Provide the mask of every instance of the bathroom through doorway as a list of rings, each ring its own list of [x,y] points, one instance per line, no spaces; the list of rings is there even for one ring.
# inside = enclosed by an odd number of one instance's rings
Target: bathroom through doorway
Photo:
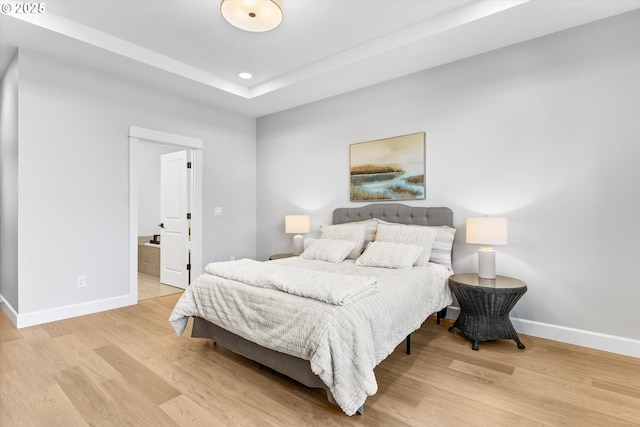
[[[130,232],[131,236],[130,269],[130,298],[135,301],[182,291],[190,282],[190,271],[200,271],[202,267],[201,211],[202,201],[202,140],[139,128],[130,127],[130,150],[131,154],[130,171]]]

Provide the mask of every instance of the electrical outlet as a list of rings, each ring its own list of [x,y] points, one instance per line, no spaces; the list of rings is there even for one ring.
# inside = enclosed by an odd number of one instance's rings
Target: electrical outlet
[[[235,256],[231,256],[229,257],[230,261],[235,261],[236,257],[235,259]]]
[[[86,282],[86,276],[82,275],[81,276],[77,276],[77,288],[85,288],[87,283]]]

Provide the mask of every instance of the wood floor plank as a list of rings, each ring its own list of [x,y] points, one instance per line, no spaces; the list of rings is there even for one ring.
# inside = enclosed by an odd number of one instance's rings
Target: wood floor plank
[[[22,340],[0,343],[0,349],[9,360],[16,373],[21,378],[20,385],[21,389],[27,392],[34,391],[44,387],[54,385],[55,381],[51,375],[50,363],[46,360],[41,360],[35,352]]]
[[[178,426],[205,427],[209,427],[214,424],[214,416],[210,413],[206,411],[200,406],[192,401],[183,394],[160,405],[160,407]]]
[[[125,380],[157,405],[172,399],[180,395],[180,392],[174,388],[148,368],[142,363],[138,361],[115,345],[110,345],[93,350],[102,358],[120,373]]]
[[[107,345],[113,343],[101,333],[101,329],[109,327],[101,324],[101,326],[99,327],[94,326],[90,328],[83,328],[75,331],[71,334],[78,339],[77,340],[81,342],[84,347],[88,349],[93,349]],[[62,338],[62,337],[58,337],[58,339]],[[65,337],[69,335],[62,336]]]
[[[376,400],[370,398],[375,406],[387,406],[388,411],[398,412],[396,417],[403,419],[412,425],[440,425],[442,417],[449,419],[452,425],[470,425],[513,426],[519,423],[521,417],[497,407],[467,399],[463,400],[465,405],[461,405],[457,394],[451,393],[419,380],[414,376],[406,373],[409,368],[402,373],[396,365],[392,368],[395,373],[386,372],[387,359],[375,369],[378,377],[380,397]],[[428,369],[429,365],[422,360],[415,362],[415,369]],[[484,370],[491,375],[507,375],[488,368]],[[413,358],[399,356],[399,360],[405,361]],[[460,363],[455,360],[449,360],[449,365]],[[432,424],[431,419],[436,420]],[[387,399],[392,402],[386,403]]]
[[[73,332],[78,329],[78,322],[81,320],[77,320],[75,319],[67,319],[57,322],[51,322],[47,324],[42,325],[40,329],[44,331],[49,337],[53,338],[65,335]]]
[[[218,370],[210,370],[211,363],[196,357],[180,360],[180,368],[192,372],[197,372],[205,382],[224,394],[227,399],[238,401],[244,406],[247,411],[254,412],[263,405],[267,404],[275,414],[288,414],[307,409],[307,401],[300,399],[287,388],[275,387],[271,388],[275,379],[271,372],[262,371],[252,363],[241,363],[231,367],[220,362]],[[266,420],[275,425],[281,423],[290,424],[296,420],[297,416],[292,418],[282,415],[275,419]],[[259,385],[256,387],[245,387],[245,379],[251,377],[253,383]]]
[[[163,373],[164,378],[191,400],[212,415],[212,421],[214,425],[229,426],[238,426],[243,424],[250,425],[258,425],[261,421],[261,416],[251,412],[247,412],[242,404],[238,405],[229,399],[217,389],[213,387],[195,373],[188,372],[182,369],[178,363],[168,363],[160,357],[157,359],[151,359],[147,362],[153,363],[156,370]],[[274,425],[264,421],[265,426]],[[235,409],[229,410],[230,406]]]
[[[167,313],[170,313],[176,303],[183,293],[184,292],[182,292],[174,294],[164,297],[158,298],[153,299],[153,303],[160,304],[158,305],[163,305],[168,309]]]
[[[72,360],[72,366],[81,366],[86,375],[95,383],[98,384],[120,376],[120,373],[102,358],[91,348],[86,347],[83,338],[77,334],[73,333],[60,336],[54,339],[60,347],[66,349],[66,353]]]
[[[89,425],[82,417],[62,390],[58,384],[36,391],[29,396],[29,410],[34,418],[35,425],[40,425],[50,427],[87,426]]]
[[[519,367],[514,373],[513,381],[518,383],[518,387],[525,387],[536,390],[543,390],[547,387],[563,391],[554,395],[554,400],[576,407],[587,406],[583,414],[589,413],[595,421],[602,419],[603,424],[607,422],[608,416],[630,423],[636,423],[640,421],[640,407],[634,407],[637,402],[637,397],[635,398],[595,387],[587,386],[551,377]],[[604,418],[596,414],[601,414]]]
[[[167,312],[167,308],[172,309],[175,304],[174,300],[169,298],[174,297],[176,301],[181,294],[179,295],[174,295],[167,297],[147,299],[148,300],[139,301],[138,305],[143,307],[154,313],[163,315]],[[156,318],[160,321],[164,320],[164,321],[168,320],[161,317]]]
[[[124,308],[116,310],[109,310],[96,313],[87,316],[93,323],[94,327],[98,325],[113,327],[120,326],[125,326],[131,323],[131,319],[127,317],[123,311]]]
[[[435,390],[429,387],[427,392],[423,394],[423,398],[419,406],[415,412],[419,420],[436,420],[429,424],[437,426],[441,424],[441,420],[446,419],[449,425],[459,426],[480,427],[490,426],[495,427],[507,427],[518,426],[522,420],[521,416],[497,407],[478,402],[474,400],[459,400],[457,395],[440,390]]]
[[[631,373],[623,382],[607,380],[603,380],[595,377],[592,381],[592,386],[601,389],[611,391],[619,395],[620,394],[630,397],[635,403],[640,393],[640,378],[632,374]]]
[[[133,328],[129,325],[119,325],[112,327],[104,326],[100,331],[103,336],[107,339],[110,345],[115,345],[138,360],[144,360],[156,356],[161,349],[156,343],[155,337],[146,333],[142,330],[137,328]]]
[[[488,367],[481,365],[457,360],[453,360],[449,367],[450,369],[480,378],[491,383],[495,383],[505,379],[510,382],[513,377],[513,373],[509,373],[499,372]]]
[[[32,390],[25,390],[22,386],[22,379],[16,370],[0,374],[0,425],[14,426],[23,425],[30,426],[43,425],[42,421],[38,419],[37,415],[30,410],[29,396],[32,394]]]
[[[528,348],[519,351],[513,341],[503,340],[481,343],[479,352],[471,350],[471,343],[458,333],[449,333],[450,320],[437,325],[432,317],[412,336],[412,355],[405,355],[403,343],[377,367],[378,393],[367,400],[364,415],[348,417],[334,404],[328,402],[324,391],[310,389],[207,340],[188,338],[193,323],[189,322],[184,337],[177,337],[167,321],[179,294],[142,301],[139,305],[18,330],[13,327],[4,313],[0,313],[0,425],[46,426],[55,425],[125,425],[322,426],[431,426],[590,427],[640,425],[640,359],[623,356],[533,337],[520,336]]]
[[[11,361],[11,358],[7,356],[6,352],[4,351],[3,350],[3,346],[1,342],[0,344],[0,374],[14,370],[14,367]]]
[[[0,317],[0,343],[21,339],[23,336],[21,332],[16,329],[4,312]]]
[[[150,397],[146,395],[141,395],[140,391],[122,378],[118,377],[107,381],[101,384],[101,388],[105,393],[115,404],[118,408],[121,417],[126,420],[128,424],[135,426],[152,426],[175,427],[180,426],[162,411],[158,410],[157,404],[151,401]]]
[[[39,333],[25,338],[24,342],[26,342],[35,354],[36,357],[46,365],[49,372],[54,372],[76,366],[78,363],[74,356],[73,352],[70,352],[68,348],[59,341],[49,336],[43,329],[39,329]]]
[[[143,333],[157,337],[166,335],[175,336],[176,334],[174,330],[166,319],[160,319],[157,313],[150,311],[145,311],[135,315],[137,325]]]
[[[558,424],[566,425],[571,419],[570,413],[572,408],[560,403],[548,394],[548,388],[530,389],[522,386],[515,381],[500,383],[457,370],[435,367],[422,373],[415,373],[423,382],[458,396],[461,402],[475,401],[474,404],[487,405],[509,412],[519,414],[526,418],[551,425]]]
[[[114,401],[109,398],[98,386],[91,381],[87,375],[83,372],[81,367],[73,367],[54,374],[57,383],[72,403],[75,408],[89,425],[94,426],[108,426],[125,425],[127,421],[120,417],[119,409]]]

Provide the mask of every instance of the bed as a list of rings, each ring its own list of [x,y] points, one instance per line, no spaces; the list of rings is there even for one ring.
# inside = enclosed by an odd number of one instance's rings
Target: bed
[[[338,404],[345,414],[363,413],[365,398],[378,392],[373,369],[406,339],[409,353],[409,336],[432,314],[440,316],[453,299],[446,279],[451,275],[451,249],[455,230],[452,226],[452,210],[441,207],[412,207],[395,203],[369,205],[357,208],[338,208],[333,211],[333,225],[323,226],[321,238],[313,241],[301,256],[265,262],[242,260],[208,264],[205,273],[196,279],[177,302],[169,320],[178,334],[182,334],[190,317],[194,320],[191,336],[211,339],[216,343],[287,376],[309,387],[326,389],[328,400]]]

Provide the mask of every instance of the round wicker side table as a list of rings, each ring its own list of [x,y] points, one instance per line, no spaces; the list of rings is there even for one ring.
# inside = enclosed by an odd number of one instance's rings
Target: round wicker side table
[[[515,340],[519,349],[525,348],[513,326],[509,318],[509,313],[518,301],[527,290],[526,284],[520,280],[504,276],[498,276],[494,279],[483,279],[474,274],[453,274],[449,279],[450,288],[458,300],[460,307],[460,315],[449,329],[450,333],[456,328],[461,330],[463,334],[473,341],[472,350],[478,350],[480,342],[498,339],[511,339]]]

